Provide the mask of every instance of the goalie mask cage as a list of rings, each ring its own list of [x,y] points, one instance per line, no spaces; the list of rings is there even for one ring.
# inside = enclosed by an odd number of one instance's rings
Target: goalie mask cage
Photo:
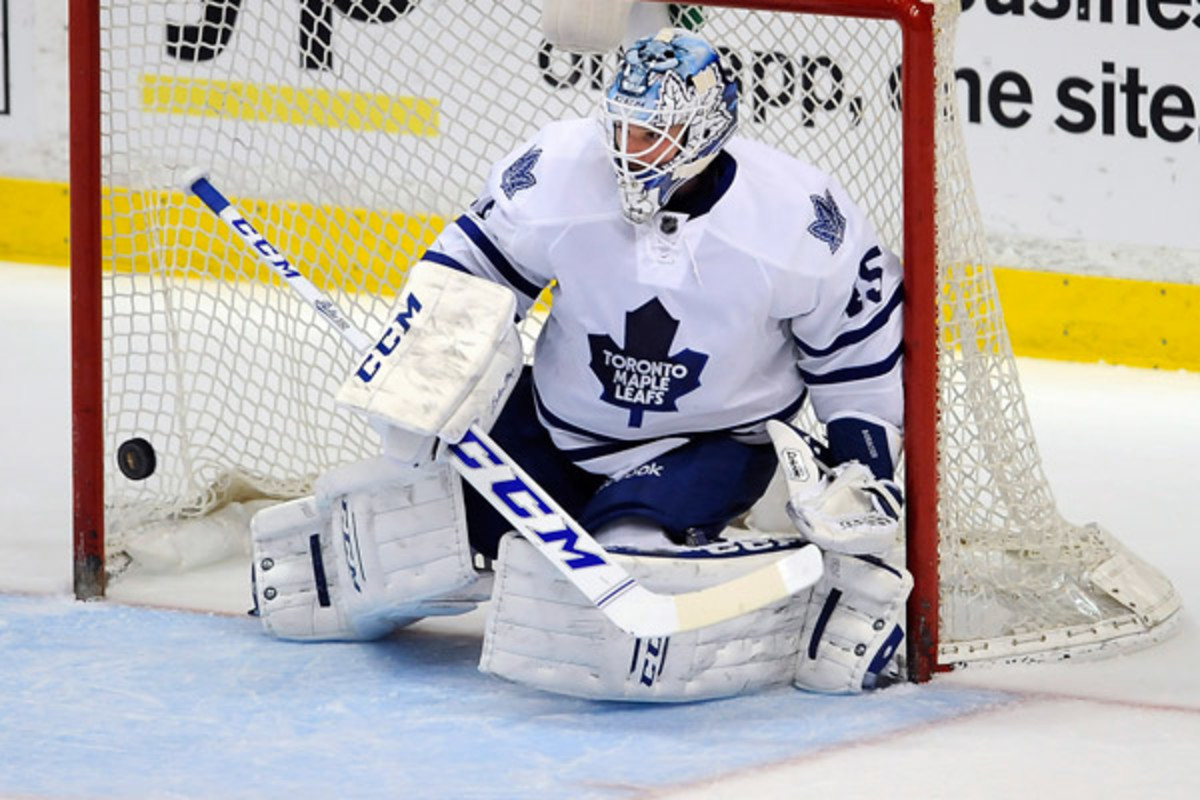
[[[350,362],[342,344],[177,186],[190,166],[207,168],[260,230],[299,264],[364,329],[380,328],[408,268],[442,228],[471,202],[492,162],[550,119],[593,114],[615,57],[558,52],[543,41],[537,0],[303,0],[299,2],[70,0],[75,582],[78,597],[103,595],[108,565],[140,534],[209,514],[238,499],[291,497],[306,492],[317,475],[340,463],[376,454],[376,439],[361,423],[334,409],[331,399]],[[1152,641],[1169,628],[1180,603],[1170,584],[1098,527],[1070,525],[1059,516],[1041,468],[984,246],[955,105],[953,49],[958,0],[762,0],[651,7],[712,39],[742,83],[741,130],[830,171],[873,217],[886,243],[902,255],[906,270],[906,419],[907,559],[917,584],[910,604],[908,670],[918,680],[940,667],[984,659],[1040,659]],[[117,448],[135,438],[149,442],[156,456],[153,472],[140,450],[118,470]]]

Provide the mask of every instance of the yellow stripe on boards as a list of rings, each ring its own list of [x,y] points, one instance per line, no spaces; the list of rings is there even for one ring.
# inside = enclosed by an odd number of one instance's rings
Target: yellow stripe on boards
[[[305,87],[281,86],[243,82],[144,74],[140,79],[143,111],[155,113],[216,117],[256,122],[275,122],[302,126],[382,132],[391,135],[410,135],[422,137],[439,136],[440,116],[439,99]]]
[[[444,217],[367,210],[306,203],[270,202],[232,198],[244,216],[324,290],[389,294],[399,285],[408,269],[423,253],[446,225]],[[102,197],[102,251],[106,269],[124,273],[150,273],[232,280],[279,280],[248,251],[244,243],[194,197],[184,198],[180,191],[116,189],[106,190]],[[67,266],[70,262],[69,235],[70,206],[68,184],[0,178],[0,260]]]
[[[993,270],[1014,350],[1018,355],[1074,361],[1096,361],[1152,368],[1200,370],[1200,286],[1000,268]]]
[[[445,226],[444,218],[301,203],[269,202],[230,198],[244,216],[321,290],[391,294],[400,286],[409,267],[419,258]],[[280,280],[248,250],[245,244],[194,197],[184,198],[182,192],[114,190],[104,198],[104,255],[116,272],[171,274],[178,277],[210,277],[228,281],[249,280],[276,282]]]
[[[5,260],[65,266],[69,264],[69,236],[70,202],[68,185],[64,183],[4,178],[0,178],[0,259]]]

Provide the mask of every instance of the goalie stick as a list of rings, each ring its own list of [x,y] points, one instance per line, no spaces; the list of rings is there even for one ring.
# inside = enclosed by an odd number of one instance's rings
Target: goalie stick
[[[514,528],[533,544],[583,595],[618,627],[636,638],[661,637],[720,623],[778,601],[815,584],[822,574],[822,558],[818,548],[807,544],[768,565],[733,580],[693,592],[660,595],[644,587],[482,430],[473,424],[459,442],[446,442],[452,465]],[[266,266],[278,275],[328,322],[360,354],[376,343],[347,319],[328,296],[323,293],[239,213],[235,206],[209,181],[205,171],[194,169],[186,174],[183,187],[238,234]]]

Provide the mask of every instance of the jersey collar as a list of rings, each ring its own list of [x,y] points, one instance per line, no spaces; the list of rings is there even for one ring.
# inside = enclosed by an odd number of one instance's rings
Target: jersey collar
[[[691,219],[708,213],[732,185],[737,169],[737,161],[725,150],[721,150],[705,170],[693,179],[694,183],[681,187],[687,191],[679,191],[667,201],[664,210],[688,215]]]

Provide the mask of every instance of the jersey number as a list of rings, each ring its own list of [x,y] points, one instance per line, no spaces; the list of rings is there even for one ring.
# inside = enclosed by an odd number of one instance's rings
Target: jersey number
[[[847,317],[855,317],[864,309],[864,298],[871,303],[877,303],[882,299],[883,271],[882,266],[872,266],[871,262],[883,254],[878,246],[873,246],[863,257],[860,263],[857,279],[849,301],[845,309]]]

